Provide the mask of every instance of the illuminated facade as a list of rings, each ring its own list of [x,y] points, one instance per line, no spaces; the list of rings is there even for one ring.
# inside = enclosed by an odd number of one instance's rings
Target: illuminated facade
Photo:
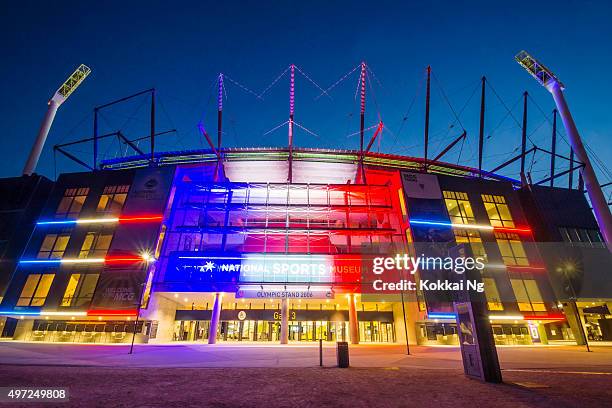
[[[457,344],[452,304],[429,299],[426,293],[376,294],[366,290],[362,268],[373,255],[407,253],[421,244],[468,245],[474,254],[486,258],[488,266],[481,275],[497,344],[530,344],[555,340],[571,340],[575,335],[551,284],[550,268],[535,244],[535,226],[530,226],[518,182],[491,174],[478,174],[477,170],[444,163],[429,163],[426,174],[419,159],[370,153],[364,158],[365,180],[358,178],[358,158],[355,152],[304,150],[294,152],[291,183],[287,183],[288,164],[286,152],[276,149],[244,150],[226,150],[222,167],[208,152],[162,153],[152,168],[142,156],[105,163],[101,171],[60,175],[3,297],[0,312],[4,317],[3,336],[27,341],[128,342],[135,330],[137,342],[241,342],[336,341],[399,343],[426,344]],[[596,230],[591,237],[594,244],[601,240]]]

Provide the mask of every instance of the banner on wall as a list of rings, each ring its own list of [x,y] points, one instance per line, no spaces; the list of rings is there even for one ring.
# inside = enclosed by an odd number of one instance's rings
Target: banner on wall
[[[405,194],[408,198],[427,199],[441,199],[442,195],[437,176],[432,174],[428,174],[408,172],[401,172],[401,176]]]
[[[100,276],[93,300],[90,309],[94,309],[133,310],[137,308],[142,291],[146,273],[144,269],[138,271],[121,269],[123,270],[104,271]]]

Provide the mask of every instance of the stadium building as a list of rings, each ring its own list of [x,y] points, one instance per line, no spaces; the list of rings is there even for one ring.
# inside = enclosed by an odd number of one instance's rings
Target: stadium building
[[[361,269],[363,253],[406,253],[409,243],[439,237],[451,230],[454,243],[469,243],[475,253],[485,256],[491,266],[482,274],[490,315],[497,344],[525,344],[553,340],[573,340],[577,337],[563,305],[556,300],[545,260],[532,242],[537,234],[551,234],[545,225],[539,230],[527,220],[539,217],[526,202],[552,195],[566,203],[574,200],[573,211],[580,215],[556,229],[573,230],[580,244],[605,250],[595,222],[581,191],[540,187],[537,194],[513,180],[442,162],[429,162],[425,174],[422,159],[369,153],[363,158],[365,183],[359,181],[359,153],[350,151],[293,150],[293,181],[288,183],[288,150],[279,149],[237,149],[225,151],[221,175],[214,154],[202,151],[158,155],[152,168],[143,156],[107,162],[96,172],[62,174],[56,181],[16,267],[2,301],[2,312],[6,317],[3,336],[27,341],[128,342],[136,327],[137,341],[261,342],[354,340],[360,342],[405,343],[434,344],[458,344],[452,309],[431,307],[422,293],[406,292],[403,304],[397,295],[362,293]]]

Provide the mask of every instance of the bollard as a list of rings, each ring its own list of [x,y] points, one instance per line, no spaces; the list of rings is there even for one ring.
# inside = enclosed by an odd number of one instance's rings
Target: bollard
[[[337,363],[339,368],[348,368],[349,366],[349,353],[348,342],[337,342]]]
[[[323,351],[322,344],[323,340],[321,339],[319,339],[319,364],[322,368],[323,364]]]

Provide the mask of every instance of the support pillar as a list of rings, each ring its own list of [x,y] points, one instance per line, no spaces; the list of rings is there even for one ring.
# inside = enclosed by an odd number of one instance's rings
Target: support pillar
[[[280,344],[288,344],[289,334],[289,327],[288,323],[289,311],[289,306],[288,299],[284,298],[281,301],[281,321],[280,340]]]
[[[348,301],[349,305],[349,333],[351,344],[359,344],[359,330],[357,314],[356,307],[356,300],[355,296],[352,292],[348,297],[349,297]]]
[[[155,156],[155,89],[151,89],[151,99],[150,122],[150,150],[151,148],[150,156],[151,164],[154,164]]]
[[[582,320],[578,309],[575,300],[571,300],[567,302],[569,310],[565,310],[566,312],[566,318],[571,330],[573,334],[577,345],[587,345],[587,340],[586,335],[584,332],[584,328],[582,324]]]
[[[145,309],[141,309],[140,318],[145,321],[157,322],[158,328],[155,338],[150,338],[146,341],[151,344],[166,343],[170,342],[174,340],[174,332],[176,311],[178,305],[176,301],[161,296],[159,292],[152,292]]]
[[[220,314],[221,309],[222,305],[222,295],[219,293],[215,293],[215,297],[211,317],[209,333],[208,344],[215,344],[217,339],[217,332],[219,324]]]
[[[484,136],[485,114],[485,92],[486,78],[484,75],[481,80],[482,83],[481,88],[481,102],[480,111],[479,134],[479,148],[478,159],[479,177],[482,177],[483,148],[484,146]]]
[[[520,175],[523,186],[526,184],[525,171],[526,152],[527,134],[527,103],[528,93],[526,90],[523,95],[524,97],[524,104],[522,126],[521,153],[520,170]]]
[[[556,132],[557,118],[557,111],[555,108],[553,111],[553,120],[552,141],[551,152],[552,152],[551,156],[550,171],[550,187],[554,187],[555,170],[556,146],[556,138],[557,130]]]
[[[426,97],[425,116],[424,139],[424,167],[425,173],[427,170],[428,153],[429,135],[429,128],[430,106],[430,86],[431,72],[431,68],[429,65],[427,68]]]
[[[550,344],[549,343],[548,336],[546,330],[545,324],[538,324],[537,328],[540,339],[540,343],[544,345]]]

